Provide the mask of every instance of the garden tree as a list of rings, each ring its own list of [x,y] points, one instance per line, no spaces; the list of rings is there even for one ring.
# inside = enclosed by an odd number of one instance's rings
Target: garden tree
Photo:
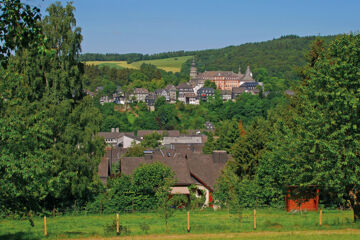
[[[168,197],[170,188],[174,183],[173,181],[175,174],[170,168],[159,162],[154,162],[156,163],[142,165],[136,169],[133,173],[133,189],[135,193],[135,201],[134,203],[135,209],[153,209],[160,206],[164,207],[163,204],[167,204]]]
[[[174,129],[178,122],[178,118],[176,114],[177,114],[175,106],[171,104],[166,104],[161,106],[160,106],[158,110],[156,112],[156,116],[160,129],[164,129],[169,130]]]
[[[159,128],[158,122],[156,119],[156,114],[157,113],[153,112],[145,111],[147,112],[143,112],[139,113],[139,117],[135,119],[133,126],[134,129],[139,129],[154,130],[158,130]]]
[[[140,67],[140,71],[148,77],[146,78],[150,80],[150,81],[154,79],[161,79],[161,73],[160,71],[155,65],[143,63]]]
[[[2,95],[0,99],[0,168],[1,176],[0,203],[1,209],[7,213],[14,212],[25,213],[30,216],[32,211],[38,212],[43,210],[55,208],[66,208],[75,204],[80,205],[92,198],[99,188],[100,183],[97,177],[97,167],[100,159],[103,154],[104,142],[95,134],[99,130],[100,120],[100,114],[89,97],[83,98],[83,93],[81,75],[81,65],[77,60],[81,40],[80,29],[75,27],[75,20],[72,12],[74,8],[69,4],[64,8],[58,3],[47,8],[50,15],[41,23],[45,41],[40,43],[29,44],[27,48],[19,47],[16,38],[26,38],[30,41],[39,41],[20,31],[16,37],[5,40],[14,42],[15,56],[10,56],[6,69],[0,68],[1,76],[0,87]],[[42,45],[45,49],[39,52],[38,45]],[[40,26],[40,22],[35,23]]]
[[[266,146],[268,142],[268,136],[270,132],[269,122],[262,118],[256,118],[247,129],[246,134],[244,131],[242,136],[238,138],[236,142],[232,145],[231,152],[235,162],[236,162],[236,167],[235,171],[238,176],[242,179],[254,179],[256,172],[258,164],[259,159],[266,150]]]
[[[231,149],[233,144],[237,141],[240,136],[240,132],[238,127],[238,123],[235,119],[233,120],[227,120],[223,121],[217,126],[215,130],[215,134],[219,137],[216,141],[215,144],[216,150],[225,150],[230,153],[231,153]]]
[[[150,80],[144,73],[138,71],[134,71],[136,72],[131,73],[129,77],[129,79],[131,82],[135,82],[136,80],[140,82],[146,82]]]
[[[142,157],[144,156],[144,152],[146,149],[143,145],[139,144],[135,144],[135,142],[133,142],[131,146],[132,147],[129,147],[124,155],[124,157]]]
[[[208,138],[204,145],[203,149],[203,153],[207,154],[211,154],[214,150],[216,150],[214,137],[212,132],[209,132],[207,135]]]
[[[119,212],[129,211],[133,209],[133,198],[134,196],[132,178],[131,176],[121,175],[121,176],[109,179],[108,184],[108,190],[105,194],[105,196],[100,195],[100,199],[102,199],[103,211],[105,213],[115,213]],[[93,209],[94,213],[101,207],[99,201],[95,201],[94,203],[89,204]]]
[[[291,185],[296,185],[305,190],[308,186],[317,185],[324,191],[334,193],[333,198],[339,201],[342,199],[350,204],[354,212],[354,222],[360,217],[359,190],[360,181],[358,177],[360,169],[359,154],[359,116],[358,105],[360,94],[358,90],[360,86],[359,74],[360,64],[360,34],[350,34],[339,37],[326,48],[318,41],[313,44],[310,55],[312,60],[303,71],[304,79],[291,103],[291,118],[278,121],[269,145],[270,151],[264,154],[259,163],[260,173],[268,183],[279,182],[282,186]]]
[[[164,179],[164,183],[159,186],[156,191],[155,195],[157,199],[158,203],[158,207],[160,215],[164,219],[166,232],[168,232],[168,224],[169,218],[173,216],[174,212],[174,205],[176,208],[180,202],[181,204],[181,199],[177,198],[179,197],[174,197],[170,198],[171,187],[175,185],[176,182],[174,178],[174,174],[170,172],[169,176]]]
[[[160,140],[162,139],[162,135],[161,135],[156,132],[149,134],[144,136],[143,141],[142,140],[141,145],[145,148],[150,148],[154,149],[158,147],[160,144]]]
[[[159,97],[158,97],[155,102],[155,110],[157,110],[162,106],[166,104],[166,98],[163,96]]]
[[[205,80],[204,85],[203,87],[206,88],[210,88],[217,89],[215,82],[213,82],[209,80]]]
[[[107,81],[101,94],[101,95],[105,96],[109,96],[112,97],[112,93],[113,95],[116,92],[117,88],[117,87],[113,82]]]

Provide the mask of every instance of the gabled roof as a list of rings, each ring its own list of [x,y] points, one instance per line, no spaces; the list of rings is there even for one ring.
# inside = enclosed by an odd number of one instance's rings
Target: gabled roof
[[[210,93],[214,93],[216,91],[212,88],[208,87],[204,87],[197,90],[199,91],[196,92],[200,93],[206,91]]]
[[[220,77],[224,77],[239,78],[239,75],[231,71],[206,71],[202,73],[197,77],[202,78],[211,78]]]
[[[165,90],[170,91],[176,91],[176,87],[173,85],[167,85],[165,88]]]
[[[243,88],[252,88],[257,86],[260,84],[257,82],[245,82],[238,87]]]
[[[180,136],[180,132],[177,130],[138,130],[137,135],[139,137],[145,137],[143,136],[151,134],[155,132],[156,132],[161,135],[165,134],[167,136],[171,137],[175,137]]]
[[[245,74],[243,78],[241,78],[241,81],[254,82],[256,81],[252,78],[252,74],[250,70],[250,67],[248,66]]]
[[[220,94],[223,95],[231,95],[232,93],[232,91],[230,90],[220,90]]]
[[[149,93],[147,89],[143,88],[135,88],[134,90],[134,94],[145,94]]]
[[[194,93],[192,92],[190,93],[185,93],[185,97],[190,98],[195,98],[198,96]]]
[[[245,92],[245,88],[234,87],[233,89],[232,87],[232,93],[235,94],[240,94],[244,92]]]
[[[98,132],[98,135],[105,138],[106,139],[115,139],[120,138],[124,136],[124,133],[120,132]]]
[[[182,151],[172,150],[166,150],[164,149],[155,151],[154,154],[146,157],[136,158],[121,158],[121,173],[127,175],[132,174],[135,169],[142,164],[149,164],[158,161],[170,167],[175,172],[177,180],[176,185],[190,185],[198,182],[202,184],[207,188],[212,191],[217,179],[225,165],[228,158],[227,152],[221,151],[215,152],[211,155],[200,153],[196,153],[183,149]]]
[[[127,175],[132,174],[134,170],[142,164],[149,164],[157,162],[163,163],[163,164],[168,166],[175,172],[175,176],[177,180],[176,185],[190,185],[196,182],[191,178],[189,169],[185,158],[173,157],[167,157],[165,154],[165,157],[154,156],[152,159],[147,159],[143,157],[137,158],[139,157],[125,157],[121,159],[121,173]]]
[[[189,84],[182,82],[184,83],[180,83],[177,87],[177,89],[193,89]]]
[[[145,100],[154,100],[158,97],[153,93],[148,94],[145,98]]]

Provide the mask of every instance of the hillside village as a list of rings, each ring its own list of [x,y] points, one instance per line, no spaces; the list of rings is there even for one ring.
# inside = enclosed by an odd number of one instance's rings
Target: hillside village
[[[198,105],[202,101],[206,101],[209,96],[214,96],[216,89],[218,89],[223,101],[234,100],[243,93],[259,94],[260,90],[263,90],[264,84],[253,79],[249,65],[247,68],[245,74],[242,74],[240,67],[237,74],[231,71],[206,71],[202,73],[198,73],[196,67],[195,60],[193,60],[190,75],[190,81],[186,83],[181,83],[177,86],[172,85],[168,85],[163,89],[156,89],[153,93],[144,88],[134,88],[132,92],[126,93],[118,86],[115,93],[110,96],[101,96],[99,100],[101,104],[107,103],[124,104],[135,102],[145,102],[149,108],[153,110],[156,99],[162,96],[170,103],[174,103],[177,101],[183,102],[185,104]],[[86,89],[86,93],[91,96],[94,96],[102,91],[104,87],[96,87],[96,94]],[[216,88],[204,87],[205,81],[209,81],[215,84]]]
[[[107,145],[106,152],[99,165],[99,175],[104,184],[111,175],[113,164],[120,164],[120,173],[130,175],[141,164],[158,161],[168,166],[175,172],[176,184],[172,189],[171,194],[179,194],[190,195],[188,187],[195,184],[198,189],[204,191],[206,196],[205,207],[212,203],[212,194],[216,181],[230,156],[226,151],[215,150],[211,155],[203,153],[203,147],[207,139],[207,135],[200,130],[189,130],[185,133],[181,134],[178,130],[138,130],[136,135],[132,132],[119,132],[119,128],[112,128],[110,132],[100,132],[98,135],[104,138]],[[155,100],[160,97],[164,97],[168,103],[173,103],[179,101],[185,104],[196,105],[200,104],[200,101],[207,101],[208,97],[213,97],[217,88],[219,91],[223,101],[234,100],[243,93],[258,94],[263,87],[262,82],[256,82],[253,78],[249,66],[246,70],[245,74],[241,74],[241,69],[236,73],[229,71],[206,71],[198,74],[195,62],[193,59],[190,75],[190,81],[187,83],[181,83],[177,86],[169,85],[162,89],[157,89],[153,93],[143,88],[136,88],[127,96],[118,88],[116,93],[111,96],[102,96],[100,99],[100,104],[112,102],[116,104],[125,104],[133,102],[131,101],[145,102],[150,109],[154,110]],[[144,157],[123,157],[127,150],[135,144],[140,144],[144,136],[157,133],[162,136],[160,148],[154,149],[147,149],[144,153]],[[216,84],[216,89],[210,87],[204,87],[205,81],[209,81]],[[205,128],[210,131],[215,130],[211,123],[207,123]],[[101,91],[101,86],[96,90]]]

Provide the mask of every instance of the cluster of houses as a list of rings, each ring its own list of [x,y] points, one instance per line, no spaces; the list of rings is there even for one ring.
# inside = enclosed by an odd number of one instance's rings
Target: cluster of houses
[[[171,85],[166,86],[164,89],[158,89],[153,92],[149,92],[146,88],[135,88],[132,92],[127,94],[122,91],[120,87],[118,87],[115,93],[111,96],[103,96],[99,99],[101,104],[112,102],[118,104],[124,104],[135,101],[139,102],[141,101],[146,103],[150,107],[154,106],[156,99],[161,96],[165,97],[166,101],[170,103],[175,103],[176,101],[180,101],[186,104],[191,104],[196,105],[200,103],[200,101],[207,101],[208,97],[215,95],[215,89],[208,87],[204,87],[205,81],[208,80],[215,83],[216,87],[220,92],[221,98],[225,101],[236,99],[238,95],[245,93],[258,94],[261,88],[263,88],[263,83],[255,81],[253,78],[249,66],[244,74],[242,74],[240,68],[238,74],[231,71],[206,71],[198,75],[194,60],[190,73],[190,81],[187,83],[181,83],[177,86]],[[102,91],[103,87],[98,87],[97,92]],[[87,91],[87,94],[94,95],[94,93]]]
[[[163,131],[161,130],[139,130],[136,135],[132,132],[120,132],[116,128],[110,132],[100,132],[98,136],[102,136],[107,144],[106,152],[99,165],[98,172],[100,179],[106,184],[107,179],[112,177],[112,169],[115,163],[119,163],[121,174],[130,175],[138,167],[142,164],[147,164],[156,162],[160,162],[170,167],[175,173],[176,183],[171,190],[171,194],[179,194],[190,195],[189,186],[194,185],[197,187],[196,194],[205,196],[205,205],[212,205],[213,200],[212,195],[216,181],[224,167],[226,162],[232,157],[224,151],[215,151],[211,154],[203,154],[202,149],[204,144],[208,139],[200,130],[191,130],[184,134],[176,130]],[[146,135],[154,133],[155,131],[162,136],[161,142],[161,147],[144,151],[144,157],[123,157],[130,146],[140,143]]]

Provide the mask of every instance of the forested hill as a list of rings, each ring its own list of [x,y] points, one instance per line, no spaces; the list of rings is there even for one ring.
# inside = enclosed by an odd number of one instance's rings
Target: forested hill
[[[267,75],[285,79],[285,81],[291,81],[297,79],[296,68],[305,65],[305,55],[309,50],[310,43],[315,40],[316,36],[303,37],[299,37],[295,35],[289,35],[280,38],[263,42],[253,43],[249,43],[237,46],[231,46],[220,49],[197,51],[195,55],[198,71],[223,70],[238,72],[239,65],[241,66],[242,72],[245,72],[247,66],[249,65],[254,72],[260,68],[264,68],[268,71]],[[183,72],[188,72],[191,64],[191,60],[189,60],[183,64],[182,69]],[[319,37],[327,43],[337,37],[335,36]]]
[[[268,70],[268,75],[284,79],[290,81],[297,79],[295,68],[305,65],[305,58],[304,56],[309,49],[311,42],[315,40],[316,36],[301,37],[294,35],[288,35],[280,38],[263,42],[251,43],[244,44],[237,46],[231,46],[219,49],[215,49],[194,51],[178,51],[154,54],[150,55],[137,53],[121,54],[102,54],[88,53],[80,55],[80,60],[85,61],[126,61],[130,63],[143,60],[162,59],[171,57],[190,56],[195,56],[198,69],[201,73],[206,70],[232,70],[237,73],[240,64],[243,73],[248,65],[249,65],[255,74],[257,69],[264,68]],[[187,61],[182,68],[182,72],[188,74],[192,59]],[[337,36],[322,36],[321,38],[327,43]]]

